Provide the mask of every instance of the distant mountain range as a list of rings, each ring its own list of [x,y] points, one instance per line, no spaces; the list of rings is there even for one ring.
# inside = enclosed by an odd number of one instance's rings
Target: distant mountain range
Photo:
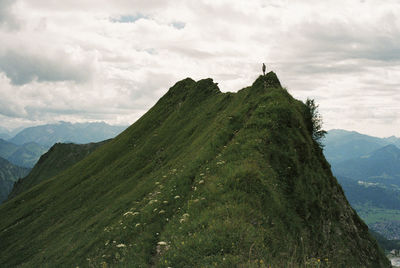
[[[19,179],[15,184],[14,187],[9,195],[9,199],[25,191],[42,182],[55,176],[84,158],[100,146],[108,142],[108,140],[99,143],[77,144],[68,143],[70,144],[57,143],[50,148],[49,151],[42,155],[37,163],[27,177]]]
[[[354,158],[342,161],[333,165],[333,173],[341,176],[345,176],[353,179],[384,184],[387,185],[395,185],[400,186],[400,150],[397,146],[390,144],[376,150],[370,153]]]
[[[38,144],[34,142],[29,142],[21,145],[17,145],[13,143],[0,139],[0,156],[6,159],[12,163],[19,166],[24,167],[32,168],[42,154],[48,150],[49,147]]]
[[[14,165],[5,159],[1,157],[0,158],[0,203],[7,199],[8,194],[11,190],[14,184],[14,182],[23,177],[27,175],[30,170],[31,169],[19,167],[15,165]]]
[[[382,138],[374,137],[363,134],[353,131],[349,131],[338,129],[333,129],[328,132],[324,140],[325,147],[324,150],[324,154],[326,158],[331,164],[335,164],[340,162],[365,155],[370,153],[387,145],[392,144],[400,147],[400,138],[394,137]]]
[[[11,131],[10,132],[7,128],[0,126],[0,139],[4,139],[6,140],[11,138],[15,136],[18,132],[22,130],[24,128],[18,128],[14,129]]]
[[[56,124],[50,124],[26,128],[21,131],[12,138],[8,140],[14,144],[21,145],[30,142],[34,142],[49,147],[58,142],[69,142],[83,144],[93,142],[99,142],[114,137],[126,129],[126,126],[115,126],[109,125],[103,122],[83,123],[78,123],[60,122]]]
[[[0,138],[0,157],[9,162],[16,168],[7,167],[7,172],[3,174],[1,188],[0,203],[6,199],[12,188],[15,181],[19,178],[24,177],[27,173],[22,174],[19,169],[26,171],[33,167],[42,155],[54,144],[58,142],[69,142],[80,144],[85,143],[100,142],[115,137],[127,127],[121,126],[112,126],[105,123],[78,123],[74,124],[66,122],[60,122],[58,123],[26,128],[17,133],[9,131],[3,127],[0,128],[1,137],[10,137],[7,140]],[[59,171],[85,156],[88,152],[97,147],[95,144],[78,146],[74,144],[68,145],[58,145],[53,148],[52,155],[56,152],[60,157],[60,163],[46,161],[51,164],[46,165],[46,172],[42,172],[40,176],[36,176],[37,168],[34,169],[33,174],[30,174],[24,184],[18,184],[15,190],[17,192],[22,190],[41,181],[44,177],[48,177],[54,174],[50,171],[56,169]]]
[[[325,144],[324,153],[332,167],[332,171],[344,189],[347,198],[351,204],[371,229],[375,230],[389,239],[400,239],[400,147],[400,139],[393,136],[388,138],[381,138],[369,136],[352,131],[338,130],[332,130],[327,133],[324,143]]]
[[[53,145],[60,142],[69,143],[84,144],[94,142],[98,142],[109,139],[114,137],[124,130],[127,126],[115,126],[109,125],[103,122],[97,123],[76,123],[60,122],[56,124],[50,124],[33,127],[30,127],[23,129],[11,138],[10,134],[15,134],[14,132],[10,132],[6,129],[4,127],[0,128],[0,133],[4,133],[3,137],[7,136],[10,137],[8,140],[0,138],[0,156],[6,159],[15,165],[32,168],[42,154],[48,150]]]
[[[7,139],[11,138],[11,134],[10,136],[8,129],[5,128],[0,126],[0,139]]]

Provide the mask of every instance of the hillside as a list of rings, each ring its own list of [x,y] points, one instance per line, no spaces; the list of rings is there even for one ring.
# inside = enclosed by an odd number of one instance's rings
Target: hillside
[[[353,158],[357,158],[363,155],[365,155],[374,151],[389,144],[398,142],[399,140],[394,137],[388,138],[382,138],[374,137],[363,134],[353,131],[349,131],[338,129],[333,129],[328,132],[324,140],[324,154],[327,160],[333,165]]]
[[[10,199],[40,183],[54,176],[77,163],[96,149],[101,145],[105,144],[107,141],[98,143],[80,144],[66,144],[58,143],[52,146],[47,153],[41,156],[38,162],[27,176],[17,181],[9,195],[9,199]]]
[[[24,168],[17,166],[14,165],[5,159],[1,157],[0,158],[0,203],[1,203],[6,199],[7,199],[8,194],[11,190],[15,181],[20,178],[24,177],[27,173],[28,175],[29,170],[28,168]]]
[[[348,177],[353,179],[371,182],[377,182],[389,185],[395,185],[400,186],[400,149],[394,145],[391,144],[374,151],[366,155],[356,158],[344,161],[337,164],[333,165],[333,172],[338,175]]]
[[[79,123],[60,122],[56,124],[50,124],[26,128],[21,131],[8,141],[20,145],[27,143],[34,142],[49,147],[56,143],[65,142],[63,143],[69,142],[83,144],[93,142],[98,142],[115,137],[127,127],[125,126],[112,126],[103,122]]]
[[[389,262],[369,234],[367,226],[363,223],[345,199],[342,189],[334,178],[318,144],[311,137],[309,112],[304,104],[294,99],[282,88],[276,75],[271,72],[266,78],[260,77],[251,86],[234,93],[221,93],[211,78],[196,82],[188,78],[177,83],[142,117],[119,136],[102,146],[78,163],[60,174],[37,185],[0,206],[0,262],[4,266],[39,267],[43,266],[90,267],[108,266],[135,267],[190,267],[213,266],[234,267],[283,266],[295,264],[324,264],[347,267],[390,267]]]
[[[352,206],[368,205],[373,207],[390,209],[395,210],[400,210],[400,187],[388,187],[384,185],[377,183],[370,183],[362,181],[359,181],[339,176],[337,178],[343,189],[345,193],[348,200]]]
[[[47,151],[48,147],[32,142],[19,145],[0,139],[0,156],[6,159],[12,163],[19,166],[31,168],[33,167],[43,153]]]

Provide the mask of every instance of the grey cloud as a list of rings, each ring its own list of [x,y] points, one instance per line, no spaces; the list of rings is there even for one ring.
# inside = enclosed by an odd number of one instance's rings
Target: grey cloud
[[[184,55],[191,58],[206,59],[216,57],[217,55],[213,53],[207,52],[207,51],[194,48],[190,47],[179,46],[175,44],[171,45],[166,46],[166,48],[170,51],[174,52],[178,54]]]
[[[93,0],[74,0],[64,1],[42,0],[36,0],[34,1],[27,1],[26,5],[27,4],[34,8],[44,9],[49,10],[78,11],[84,10],[88,10],[96,12],[102,12],[106,11],[110,13],[116,13],[125,12],[126,10],[137,11],[146,11],[161,10],[167,7],[171,4],[172,0],[145,0],[147,1],[139,0],[116,0],[112,1],[106,0],[98,0],[94,6]]]
[[[23,107],[15,101],[13,100],[10,101],[7,97],[2,97],[0,100],[0,115],[3,115],[12,118],[18,118],[22,117],[26,115],[26,113]]]
[[[0,115],[3,115],[12,118],[18,118],[23,117],[26,115],[23,110],[21,113],[21,110],[15,109],[15,107],[10,107],[5,103],[1,103],[0,101]]]
[[[352,59],[366,59],[380,61],[396,61],[400,60],[400,30],[393,21],[397,18],[388,14],[383,21],[385,21],[385,30],[378,26],[367,24],[356,23],[350,24],[344,20],[339,20],[327,23],[315,22],[317,21],[303,23],[298,26],[290,37],[291,38],[295,37],[294,43],[294,47],[302,47],[303,56],[308,56],[312,58],[323,56],[328,59],[333,60]]]
[[[36,80],[39,82],[74,81],[78,83],[87,81],[91,75],[90,69],[88,66],[74,65],[61,57],[57,59],[51,59],[35,55],[23,54],[19,54],[13,51],[9,50],[2,55],[0,55],[0,71],[4,72],[6,76],[10,79],[12,84],[17,85],[23,85]]]
[[[3,25],[10,29],[18,29],[19,27],[19,23],[16,17],[12,14],[11,9],[13,5],[16,1],[14,0],[1,0],[0,3],[0,26]]]

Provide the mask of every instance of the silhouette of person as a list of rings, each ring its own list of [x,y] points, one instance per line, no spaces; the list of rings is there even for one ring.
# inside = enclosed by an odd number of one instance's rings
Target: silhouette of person
[[[265,76],[266,69],[266,65],[263,63],[262,67],[263,75]]]

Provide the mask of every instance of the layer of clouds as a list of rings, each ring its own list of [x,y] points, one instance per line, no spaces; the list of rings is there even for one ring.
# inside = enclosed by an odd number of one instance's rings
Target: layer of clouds
[[[344,128],[381,136],[400,135],[399,81],[400,73],[400,7],[399,1],[332,1],[303,0],[299,1],[266,0],[243,1],[211,0],[138,1],[125,0],[107,1],[78,0],[64,1],[36,0],[5,0],[0,3],[0,125],[14,127],[24,124],[37,124],[60,120],[71,121],[105,120],[110,123],[131,124],[156,102],[176,81],[188,77],[196,79],[211,77],[218,83],[223,91],[236,91],[251,84],[259,74],[261,63],[265,62],[268,68],[276,71],[281,81],[295,97],[303,100],[307,97],[315,98],[320,105],[326,128]]]
[[[15,0],[4,0],[0,1],[0,26],[3,27],[7,28],[8,30],[17,29],[19,28],[19,22],[17,18],[13,12],[13,7],[15,3]]]
[[[90,72],[86,66],[69,62],[68,59],[62,61],[63,55],[57,55],[57,57],[51,58],[46,58],[45,55],[34,55],[24,54],[24,52],[19,52],[8,50],[3,53],[5,54],[0,54],[0,71],[3,71],[7,77],[9,77],[13,85],[23,85],[31,82],[35,80],[39,82],[50,81],[74,81],[78,83],[87,81],[90,77]]]

